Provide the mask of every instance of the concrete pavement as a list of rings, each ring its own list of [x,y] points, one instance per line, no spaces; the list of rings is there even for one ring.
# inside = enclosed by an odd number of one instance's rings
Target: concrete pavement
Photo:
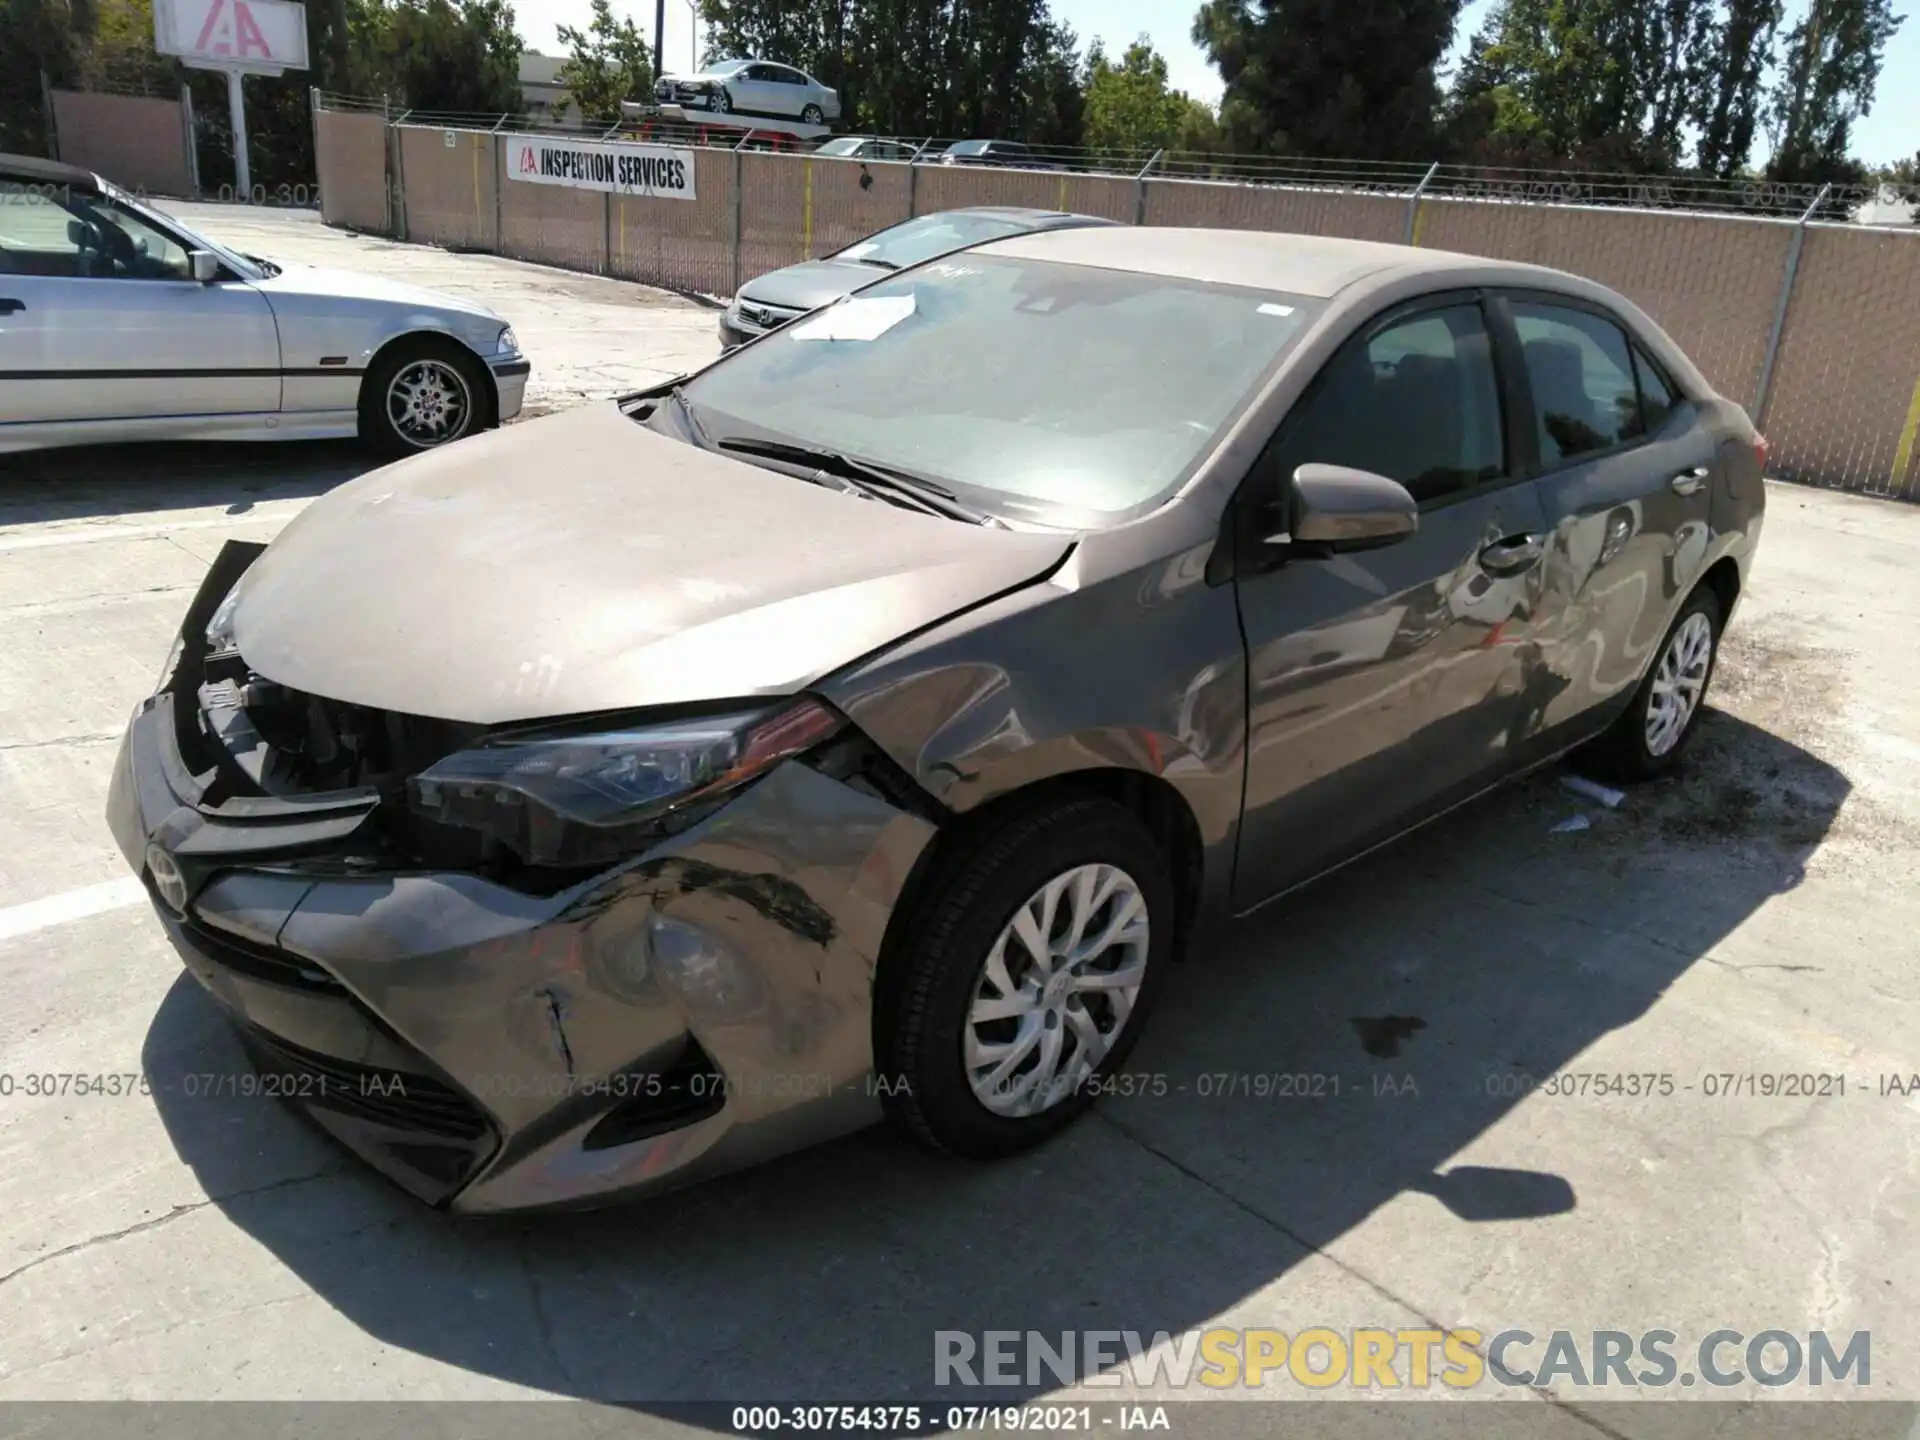
[[[220,1018],[184,974],[107,837],[100,810],[121,724],[153,680],[192,588],[225,538],[269,538],[312,497],[370,463],[352,446],[80,452],[0,460],[0,971],[0,1398],[490,1399],[542,1394],[624,1400],[875,1400],[930,1392],[935,1332],[1356,1328],[1676,1331],[1682,1361],[1710,1331],[1872,1332],[1872,1384],[1844,1397],[1920,1400],[1920,1098],[1884,1087],[1919,1072],[1920,748],[1911,617],[1920,612],[1920,508],[1775,486],[1762,552],[1686,774],[1605,810],[1543,776],[1496,796],[1264,914],[1182,972],[1135,1059],[1136,1087],[1037,1155],[989,1167],[937,1161],[876,1132],[641,1207],[531,1223],[457,1222],[421,1209],[267,1100],[207,1091],[246,1069]],[[532,408],[553,408],[663,380],[714,353],[713,312],[620,282],[332,233],[295,214],[180,207],[223,239],[257,253],[378,270],[494,303],[534,360]],[[1556,1429],[1596,1434],[1591,1403],[1620,1397],[1559,1377],[1469,1394],[1553,1404]],[[119,1096],[30,1095],[29,1076],[143,1075]],[[1844,1095],[1770,1096],[1777,1075],[1844,1076]],[[1227,1398],[1296,1398],[1309,1392],[1279,1371]],[[1674,1387],[1676,1398],[1764,1398],[1752,1382]],[[1282,1098],[1276,1076],[1317,1076],[1318,1099]],[[1599,1433],[1667,1433],[1612,1411]],[[1655,1076],[1636,1097],[1608,1079]],[[1508,1361],[1538,1367],[1540,1343]]]

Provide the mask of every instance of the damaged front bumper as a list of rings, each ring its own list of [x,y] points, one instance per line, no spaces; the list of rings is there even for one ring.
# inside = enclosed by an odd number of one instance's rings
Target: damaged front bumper
[[[358,791],[290,796],[252,792],[206,744],[199,711],[196,635],[258,548],[229,546],[188,614],[181,659],[165,687],[135,710],[113,774],[107,814],[119,848],[153,893],[156,911],[189,970],[228,1014],[276,1092],[421,1200],[461,1211],[494,1212],[595,1202],[684,1184],[856,1129],[879,1116],[872,1076],[872,977],[889,920],[934,825],[832,765],[787,760],[698,822],[606,872],[545,894],[478,873],[397,862],[370,842],[382,800]]]

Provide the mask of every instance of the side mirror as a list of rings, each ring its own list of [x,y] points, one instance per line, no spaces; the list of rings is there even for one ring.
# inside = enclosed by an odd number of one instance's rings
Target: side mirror
[[[192,280],[203,285],[209,284],[217,279],[220,271],[220,263],[217,256],[210,252],[202,250],[189,251],[189,258]]]
[[[1396,543],[1417,532],[1418,506],[1404,485],[1375,473],[1313,462],[1297,468],[1290,481],[1291,531],[1267,536],[1267,544],[1323,545],[1339,551],[1363,550]]]

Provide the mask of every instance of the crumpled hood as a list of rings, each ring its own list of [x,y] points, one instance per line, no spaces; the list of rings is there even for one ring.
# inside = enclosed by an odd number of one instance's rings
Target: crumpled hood
[[[740,299],[748,303],[758,302],[787,308],[810,309],[832,302],[860,287],[884,279],[889,272],[875,266],[828,259],[801,263],[757,277],[741,288]]]
[[[493,432],[377,470],[321,496],[290,523],[241,580],[233,614],[234,638],[250,666],[273,681],[314,695],[412,714],[485,724],[738,697],[785,694],[954,612],[1048,574],[1071,548],[1071,537],[983,528],[849,496],[653,434],[607,402]]]
[[[285,263],[282,273],[255,283],[255,287],[270,297],[279,295],[353,299],[392,303],[419,310],[446,313],[497,321],[500,317],[488,307],[470,300],[372,274]]]

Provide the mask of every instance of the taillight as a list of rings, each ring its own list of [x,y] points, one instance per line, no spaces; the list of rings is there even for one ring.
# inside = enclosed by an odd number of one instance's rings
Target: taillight
[[[1769,464],[1771,451],[1770,443],[1764,435],[1756,432],[1753,444],[1756,457],[1763,472]]]

